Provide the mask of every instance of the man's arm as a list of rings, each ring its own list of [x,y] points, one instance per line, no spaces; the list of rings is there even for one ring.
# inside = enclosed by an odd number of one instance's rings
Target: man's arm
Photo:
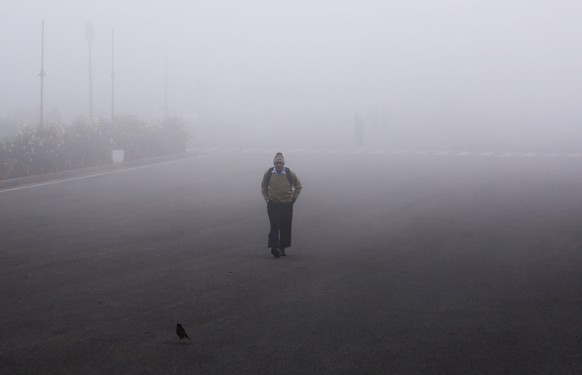
[[[294,203],[296,201],[300,194],[302,189],[302,185],[299,179],[296,174],[292,171],[291,170],[291,175],[293,184],[295,188],[293,195],[292,200]]]
[[[267,171],[264,175],[262,180],[261,185],[262,194],[266,202],[270,201],[269,200],[268,189],[267,177],[267,173],[270,171]]]

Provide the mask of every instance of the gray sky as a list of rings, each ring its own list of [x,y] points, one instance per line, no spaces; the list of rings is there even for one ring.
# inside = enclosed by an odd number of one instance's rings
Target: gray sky
[[[95,30],[93,49],[94,102],[96,115],[110,116],[111,32],[115,29],[116,113],[157,119],[163,115],[164,89],[164,53],[167,49],[169,112],[193,119],[236,124],[313,124],[349,120],[359,111],[369,124],[414,127],[516,128],[570,128],[582,121],[582,2],[571,0],[413,0],[409,1],[367,0],[209,0],[205,1],[99,0],[3,0],[0,18],[1,71],[0,112],[2,117],[25,110],[38,114],[41,19],[45,19],[45,109],[59,108],[65,121],[88,112],[88,48],[83,27],[90,18]]]

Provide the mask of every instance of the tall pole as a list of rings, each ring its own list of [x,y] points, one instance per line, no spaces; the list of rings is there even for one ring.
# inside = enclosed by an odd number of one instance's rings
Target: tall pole
[[[92,44],[94,32],[92,23],[88,20],[85,27],[85,33],[88,44],[89,50],[89,67],[88,65],[89,71],[89,111],[90,121],[93,121],[93,88],[92,65]]]
[[[167,44],[165,48],[164,65],[164,120],[166,120],[168,115],[167,107],[168,103],[168,92],[167,88],[168,84],[168,67],[167,48]]]
[[[40,89],[40,123],[39,121],[40,126],[43,126],[43,122],[44,116],[43,117],[44,109],[44,103],[43,105],[44,97],[44,78],[46,74],[45,75],[44,68],[44,18],[42,21],[41,44],[41,69],[39,75],[41,80]]]
[[[114,122],[115,115],[114,108],[114,92],[115,94],[114,87],[115,80],[114,69],[114,30],[112,30],[112,39],[111,44],[112,48],[111,55],[111,123],[113,126]]]

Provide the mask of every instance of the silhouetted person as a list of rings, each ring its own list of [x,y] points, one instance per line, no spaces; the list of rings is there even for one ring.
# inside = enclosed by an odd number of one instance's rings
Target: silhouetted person
[[[263,197],[267,203],[267,209],[270,225],[270,231],[268,235],[268,245],[274,257],[286,256],[285,249],[291,246],[291,234],[293,210],[293,206],[303,188],[295,172],[285,167],[285,160],[282,153],[278,152],[274,158],[274,167],[269,168],[264,174],[261,185]]]
[[[179,322],[176,327],[176,333],[178,336],[180,340],[187,338],[188,340],[192,340],[190,338],[183,327]]]
[[[361,147],[363,144],[363,138],[364,134],[365,124],[362,118],[356,113],[354,117],[355,141],[356,147]]]

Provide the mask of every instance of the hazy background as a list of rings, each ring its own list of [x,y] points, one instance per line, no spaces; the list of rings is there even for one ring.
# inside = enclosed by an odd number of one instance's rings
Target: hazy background
[[[115,34],[115,112],[154,119],[164,116],[164,87],[167,82],[168,113],[185,118],[199,132],[229,133],[236,142],[255,145],[267,142],[277,135],[298,144],[353,146],[353,115],[358,112],[366,123],[365,146],[501,149],[518,148],[531,149],[582,150],[582,105],[582,2],[571,0],[439,0],[386,1],[376,0],[253,0],[163,1],[131,0],[104,1],[60,0],[2,0],[0,16],[0,117],[39,121],[41,22],[45,19],[45,118],[67,122],[89,111],[88,47],[84,27],[90,19],[94,28],[93,52],[94,114],[110,117],[112,29]]]

